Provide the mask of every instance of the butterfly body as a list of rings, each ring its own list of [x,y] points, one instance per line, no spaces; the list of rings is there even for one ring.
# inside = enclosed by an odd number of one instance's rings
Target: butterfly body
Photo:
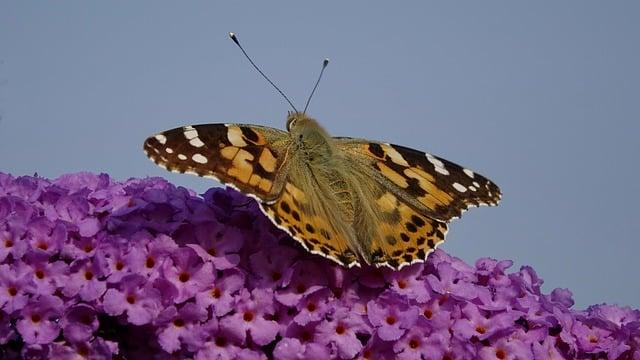
[[[143,148],[151,160],[171,171],[215,178],[257,199],[262,210],[276,225],[287,232],[310,252],[322,255],[346,266],[358,266],[364,263],[398,269],[406,265],[424,260],[444,238],[447,231],[447,222],[472,206],[497,204],[501,195],[498,187],[483,176],[440,158],[401,146],[359,139],[332,137],[313,119],[303,113],[293,112],[287,118],[287,132],[253,125],[217,124],[186,126],[163,132],[147,139]]]

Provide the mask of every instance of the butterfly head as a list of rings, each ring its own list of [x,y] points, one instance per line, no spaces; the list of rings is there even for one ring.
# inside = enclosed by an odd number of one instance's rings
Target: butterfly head
[[[290,111],[287,116],[286,127],[287,131],[291,133],[295,132],[296,130],[301,128],[310,121],[316,121],[307,116],[304,112],[300,112],[296,111],[292,112]]]
[[[332,150],[332,145],[329,134],[321,127],[317,121],[303,112],[290,112],[287,117],[287,123],[286,127],[292,138],[299,142],[305,148],[309,151],[317,151],[327,156]]]
[[[319,124],[316,120],[310,117],[304,112],[289,112],[287,118],[286,127],[288,132],[295,136],[307,137],[311,133],[318,132],[325,136],[329,136],[326,132]]]

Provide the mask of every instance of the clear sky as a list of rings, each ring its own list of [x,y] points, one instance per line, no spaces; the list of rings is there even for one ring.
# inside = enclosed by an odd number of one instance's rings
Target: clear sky
[[[0,10],[0,171],[21,175],[37,173],[47,177],[83,170],[108,173],[119,179],[155,175],[201,191],[218,184],[191,176],[170,174],[148,161],[140,148],[144,139],[157,131],[191,123],[240,122],[283,128],[288,106],[250,66],[226,35],[234,30],[250,54],[301,108],[325,57],[332,59],[309,111],[333,134],[383,140],[431,152],[480,172],[501,185],[504,195],[501,207],[473,209],[452,224],[445,250],[471,263],[482,256],[513,259],[517,267],[531,264],[545,281],[545,291],[561,286],[572,289],[578,308],[602,302],[640,307],[640,236],[640,161],[640,40],[640,3],[632,1],[552,1],[518,2],[501,1],[411,2],[331,1],[241,2],[231,1],[43,2],[1,1]]]

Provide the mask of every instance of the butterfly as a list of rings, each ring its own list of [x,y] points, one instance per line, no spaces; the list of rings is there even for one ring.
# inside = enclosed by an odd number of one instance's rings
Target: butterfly
[[[433,155],[393,144],[346,137],[331,137],[316,121],[303,112],[293,111],[287,115],[286,131],[255,125],[229,124],[211,124],[183,126],[151,136],[144,142],[144,151],[153,162],[169,171],[191,174],[220,181],[256,199],[263,213],[276,225],[301,244],[307,251],[324,256],[344,266],[351,267],[365,264],[400,269],[407,265],[423,261],[445,238],[450,220],[458,217],[468,208],[483,205],[497,205],[502,195],[498,186],[480,174]]]

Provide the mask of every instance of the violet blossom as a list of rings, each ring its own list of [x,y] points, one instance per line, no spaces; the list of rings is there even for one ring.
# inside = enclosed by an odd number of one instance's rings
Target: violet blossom
[[[557,288],[547,294],[542,291],[542,281],[530,266],[512,271],[513,261],[481,258],[472,266],[437,249],[424,264],[415,264],[398,271],[370,267],[347,269],[317,255],[311,255],[269,221],[252,200],[231,189],[213,188],[201,196],[190,190],[173,185],[160,178],[132,179],[119,182],[104,174],[81,173],[64,175],[54,180],[28,176],[16,177],[0,172],[0,358],[113,358],[276,359],[495,359],[640,359],[640,310],[603,304],[576,311],[570,290]]]

